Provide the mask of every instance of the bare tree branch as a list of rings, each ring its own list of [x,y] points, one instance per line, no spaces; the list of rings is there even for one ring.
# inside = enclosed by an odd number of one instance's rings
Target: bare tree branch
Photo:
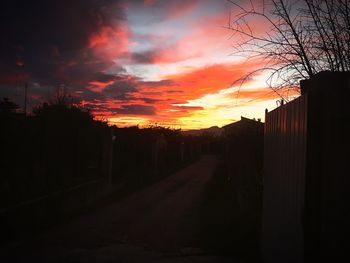
[[[311,77],[318,72],[327,70],[332,71],[350,71],[350,0],[271,0],[259,1],[260,5],[253,1],[248,1],[247,6],[243,6],[242,1],[226,0],[232,4],[232,10],[227,28],[233,32],[234,50],[233,55],[246,57],[250,59],[259,59],[267,64],[247,74],[247,79],[263,71],[269,71],[270,75],[267,81],[272,89],[276,90],[286,87],[297,89],[300,80]],[[258,32],[253,23],[257,21],[268,25],[266,32]]]

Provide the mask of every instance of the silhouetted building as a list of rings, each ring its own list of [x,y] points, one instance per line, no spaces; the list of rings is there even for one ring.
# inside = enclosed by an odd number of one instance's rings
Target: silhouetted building
[[[255,216],[259,216],[260,210],[261,181],[262,175],[263,151],[263,138],[264,124],[259,120],[245,118],[241,116],[241,120],[222,127],[224,136],[225,161],[228,173],[228,180],[233,182],[232,183],[234,190],[237,194],[237,199],[241,208],[241,209],[251,211]]]
[[[230,136],[235,134],[237,135],[242,134],[248,131],[248,132],[251,131],[255,133],[259,134],[263,133],[264,125],[259,118],[258,120],[255,119],[251,119],[241,116],[241,120],[224,126],[222,128],[224,131],[225,135]]]

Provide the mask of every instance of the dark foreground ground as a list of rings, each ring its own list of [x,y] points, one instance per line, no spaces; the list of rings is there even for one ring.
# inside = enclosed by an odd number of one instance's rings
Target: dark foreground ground
[[[250,221],[249,216],[239,211],[231,185],[227,181],[217,156],[204,156],[199,161],[180,171],[136,193],[59,226],[33,240],[23,242],[1,249],[0,262],[174,262],[257,262],[257,252],[256,232]]]

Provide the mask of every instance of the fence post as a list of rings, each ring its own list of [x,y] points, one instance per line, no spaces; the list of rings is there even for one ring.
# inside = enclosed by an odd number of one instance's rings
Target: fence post
[[[108,175],[108,181],[107,190],[109,193],[112,189],[113,177],[112,179],[113,171],[113,160],[114,144],[116,137],[114,134],[114,130],[112,126],[110,129],[110,136],[108,139],[109,148],[108,159],[108,171],[107,169]]]

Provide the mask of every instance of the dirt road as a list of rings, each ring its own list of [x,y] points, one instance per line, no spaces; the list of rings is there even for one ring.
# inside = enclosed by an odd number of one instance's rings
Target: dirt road
[[[23,244],[12,250],[6,259],[0,261],[5,262],[135,262],[232,262],[229,258],[210,256],[203,252],[199,245],[196,222],[197,218],[197,208],[201,201],[207,184],[212,176],[217,164],[216,156],[204,156],[199,161],[159,182],[152,185],[143,190],[87,215],[78,218],[43,235],[31,244]]]

